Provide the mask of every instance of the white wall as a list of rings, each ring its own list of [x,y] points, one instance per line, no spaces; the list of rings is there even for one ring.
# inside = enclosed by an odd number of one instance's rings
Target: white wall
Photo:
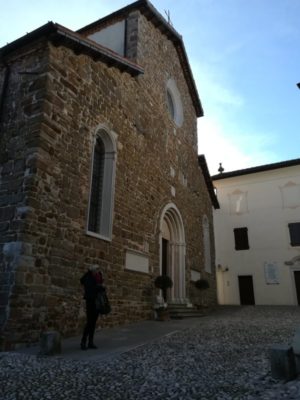
[[[118,22],[88,36],[88,38],[114,51],[124,57],[125,39],[125,20]]]
[[[300,270],[300,261],[289,266],[284,263],[300,255],[300,247],[291,247],[290,242],[288,223],[293,222],[300,222],[300,165],[229,178],[214,181],[221,209],[214,211],[214,220],[216,255],[217,274],[218,296],[219,304],[240,304],[240,300],[238,280],[238,275],[252,275],[254,288],[255,304],[288,305],[298,304],[296,293],[293,270]],[[247,227],[250,249],[235,251],[235,245],[233,228]],[[265,277],[265,262],[277,265],[278,277],[278,284],[267,284]]]

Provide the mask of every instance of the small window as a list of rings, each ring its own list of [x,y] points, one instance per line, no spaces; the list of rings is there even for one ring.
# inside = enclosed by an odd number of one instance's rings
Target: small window
[[[300,222],[296,222],[298,223],[289,223],[288,226],[290,235],[291,245],[292,246],[300,246]]]
[[[183,123],[183,109],[180,92],[179,91],[177,87],[176,82],[172,78],[168,80],[166,87],[166,100],[168,109],[170,116],[174,122],[178,127],[181,127]]]
[[[248,228],[244,227],[242,228],[236,228],[234,229],[235,247],[236,250],[244,250],[249,249],[248,234]]]

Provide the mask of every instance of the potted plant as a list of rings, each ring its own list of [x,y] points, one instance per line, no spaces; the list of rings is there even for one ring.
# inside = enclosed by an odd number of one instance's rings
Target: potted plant
[[[173,284],[173,282],[171,278],[169,276],[165,275],[161,275],[157,277],[156,278],[154,282],[155,286],[163,291],[163,295],[165,293],[168,288],[172,288]],[[163,296],[165,300],[166,300],[166,296]]]
[[[156,312],[156,316],[157,320],[164,321],[169,319],[169,313],[166,300],[167,300],[167,289],[172,288],[173,284],[172,280],[169,276],[165,275],[161,275],[157,277],[156,277],[154,281],[154,283],[155,287],[161,290],[162,290],[162,292],[163,296],[159,298],[161,300],[156,304],[155,304],[154,308]]]
[[[195,282],[195,287],[200,290],[204,290],[209,288],[210,286],[209,287],[209,282],[205,279],[200,279]]]
[[[203,278],[198,280],[194,283],[196,288],[201,292],[209,288],[210,287],[209,283],[205,278],[204,280]],[[202,292],[200,296],[201,298],[201,304],[199,305],[203,306],[203,303]]]

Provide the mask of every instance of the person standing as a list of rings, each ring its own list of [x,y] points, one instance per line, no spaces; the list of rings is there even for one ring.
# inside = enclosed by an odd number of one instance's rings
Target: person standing
[[[93,349],[97,349],[97,347],[94,343],[94,336],[96,325],[97,320],[99,315],[99,311],[97,310],[96,303],[97,294],[103,290],[103,278],[98,265],[90,265],[87,272],[81,277],[80,282],[84,287],[84,298],[86,302],[86,323],[84,328],[80,346],[82,350]]]

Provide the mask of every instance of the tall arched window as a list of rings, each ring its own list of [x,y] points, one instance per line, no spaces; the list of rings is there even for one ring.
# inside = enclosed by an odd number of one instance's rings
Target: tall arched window
[[[92,171],[90,193],[88,219],[88,225],[87,229],[88,233],[101,238],[111,240],[114,192],[115,170],[116,147],[114,138],[112,133],[101,127],[97,132],[93,150]]]
[[[205,271],[209,273],[213,272],[212,271],[211,266],[211,254],[210,235],[210,230],[208,218],[205,214],[203,217],[203,234],[204,254],[204,263]]]

